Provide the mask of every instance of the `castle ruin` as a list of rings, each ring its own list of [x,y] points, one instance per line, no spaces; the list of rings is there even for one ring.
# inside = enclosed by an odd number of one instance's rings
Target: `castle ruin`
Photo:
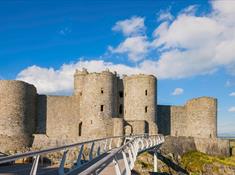
[[[74,75],[74,92],[72,96],[61,96],[39,95],[35,87],[25,82],[12,80],[0,80],[0,151],[19,149],[30,146],[41,147],[63,144],[104,137],[146,133],[153,134],[161,133],[165,135],[180,136],[190,136],[200,138],[217,138],[217,101],[215,98],[207,97],[196,98],[188,101],[185,106],[167,106],[157,104],[157,79],[152,75],[146,75],[142,74],[129,76],[124,76],[121,78],[115,73],[106,70],[100,73],[90,73],[85,69],[79,71],[77,69]]]

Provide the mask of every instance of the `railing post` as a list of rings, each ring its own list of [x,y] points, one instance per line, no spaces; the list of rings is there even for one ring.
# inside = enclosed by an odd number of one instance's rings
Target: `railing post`
[[[131,152],[133,151],[131,151],[131,147],[129,147],[128,149],[129,163],[130,161],[129,165],[130,163],[130,168],[131,170],[134,166],[134,156]]]
[[[101,143],[99,143],[99,145],[97,149],[97,156],[100,156],[101,154]]]
[[[104,152],[107,152],[107,148],[108,140],[107,138],[105,141],[104,150],[103,148]]]
[[[116,157],[116,155],[113,160],[113,161],[115,168],[116,175],[121,175],[121,171],[119,166],[118,161]]]
[[[79,153],[76,164],[78,165],[76,165],[77,167],[81,166],[81,160],[83,152],[84,146],[83,144],[80,149]]]
[[[63,154],[63,156],[58,170],[58,174],[60,175],[64,175],[65,174],[64,170],[64,166],[66,159],[66,155],[67,157],[68,150],[65,150]]]
[[[157,166],[158,168],[157,161],[157,150],[154,150],[154,172],[157,172],[158,170],[158,169]]]
[[[40,155],[37,155],[34,160],[30,173],[30,175],[36,175],[38,166],[38,163]]]
[[[126,171],[125,172],[126,175],[131,175],[131,171],[130,166],[128,163],[126,155],[124,151],[122,151],[122,154],[125,166]]]
[[[89,155],[89,160],[91,161],[93,158],[93,152],[95,143],[93,141],[92,143]]]
[[[109,145],[109,150],[113,149],[112,148],[112,141],[113,139],[111,137]]]

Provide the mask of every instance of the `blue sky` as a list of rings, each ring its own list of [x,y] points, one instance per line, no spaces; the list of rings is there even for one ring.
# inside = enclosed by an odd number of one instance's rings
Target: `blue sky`
[[[218,98],[219,105],[218,118],[219,132],[235,132],[235,85],[235,2],[229,1],[183,1],[157,0],[110,1],[106,0],[92,1],[57,1],[46,2],[17,0],[19,1],[0,1],[0,79],[20,79],[34,84],[38,89],[39,93],[54,94],[70,94],[72,90],[72,74],[76,68],[87,67],[89,71],[100,71],[106,68],[117,70],[119,74],[146,73],[153,74],[158,77],[158,103],[163,104],[172,104],[177,105],[184,104],[187,99],[200,96],[212,96]]]

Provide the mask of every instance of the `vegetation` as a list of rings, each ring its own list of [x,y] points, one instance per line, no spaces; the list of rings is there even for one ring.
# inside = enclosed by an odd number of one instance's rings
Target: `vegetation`
[[[191,151],[183,155],[177,160],[173,160],[174,163],[178,165],[183,169],[187,171],[190,175],[195,175],[208,174],[212,175],[217,174],[233,174],[235,170],[235,156],[230,157],[218,156],[212,156],[199,152],[195,151]],[[141,154],[138,158],[135,164],[135,172],[137,172],[133,174],[141,174],[146,175],[153,170],[153,156],[150,154],[146,152],[146,153]],[[177,170],[173,169],[168,165],[167,165],[159,160],[158,161],[158,165],[160,172],[164,172],[170,174],[176,175],[177,173],[178,175]],[[171,159],[175,159],[171,156],[165,156],[167,157]]]
[[[235,167],[235,156],[230,157],[214,156],[210,156],[206,154],[199,152],[195,151],[191,151],[183,155],[181,160],[180,162],[181,166],[185,168],[188,172],[199,173],[203,173],[201,172],[205,171],[205,166],[210,166],[212,170],[212,172],[219,172],[219,168],[222,166]]]

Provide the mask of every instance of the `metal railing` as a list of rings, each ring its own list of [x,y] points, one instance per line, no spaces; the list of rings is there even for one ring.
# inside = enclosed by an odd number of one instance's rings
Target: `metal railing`
[[[127,175],[131,175],[131,171],[134,167],[134,163],[136,160],[138,154],[147,150],[155,148],[159,148],[162,143],[164,142],[164,138],[163,135],[153,135],[151,136],[146,136],[136,137],[132,139],[117,149],[113,151],[107,156],[91,166],[82,172],[79,172],[79,175],[85,175],[89,174],[90,175],[94,174],[94,175],[98,174],[104,170],[105,166],[109,165],[111,161],[114,165],[114,170],[116,175],[120,175],[123,174]],[[124,164],[124,170],[121,170],[120,161],[117,159],[120,159],[120,154]],[[74,171],[70,171],[74,174],[77,174],[75,169]]]
[[[151,137],[155,137],[162,138],[164,137],[159,135],[153,136],[149,136],[145,134],[144,135],[122,136],[111,137],[93,140],[73,144],[64,146],[36,151],[32,151],[0,158],[0,164],[15,161],[20,159],[29,158],[33,158],[33,162],[31,170],[29,175],[36,175],[37,173],[40,157],[42,157],[46,154],[62,152],[62,157],[59,162],[58,171],[59,175],[63,175],[68,174],[80,168],[91,161],[95,158],[114,149],[114,148],[118,148],[119,151],[125,149],[129,147],[128,145],[132,145],[130,150],[132,154],[136,153],[137,153],[136,148],[138,148],[138,151],[150,148],[152,145],[153,147],[157,140],[150,139]],[[68,151],[74,148],[78,148],[78,154],[75,162],[71,168],[67,171],[65,171],[65,165]],[[137,139],[140,146],[141,144],[141,150],[136,144]],[[87,155],[86,159],[84,156],[85,152]],[[131,168],[133,165],[133,161],[131,161]],[[109,155],[106,157],[110,157],[110,153]],[[129,154],[129,158],[130,156],[131,154]]]

